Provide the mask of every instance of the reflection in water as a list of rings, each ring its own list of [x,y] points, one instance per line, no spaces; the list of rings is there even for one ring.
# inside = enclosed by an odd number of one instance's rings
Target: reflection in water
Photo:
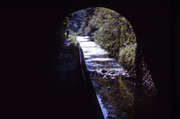
[[[106,119],[108,115],[107,109],[103,106],[103,103],[101,98],[99,94],[96,95],[99,103],[102,111],[103,113],[104,118]]]
[[[84,57],[85,57],[85,61],[88,71],[89,71],[91,80],[96,91],[96,94],[103,113],[105,119],[132,119],[133,115],[133,104],[134,100],[131,82],[128,79],[129,75],[125,69],[119,64],[118,64],[114,58],[110,57],[109,56],[107,52],[94,42],[87,38],[89,37],[84,37],[78,36],[76,39],[79,43],[83,51]]]
[[[122,78],[126,78],[122,76],[115,79],[107,78],[102,78],[100,77],[92,78],[93,87],[94,86],[96,90],[96,94],[101,96],[98,97],[100,98],[104,108],[107,110],[108,114],[107,119],[123,119],[132,118],[133,114],[133,104],[134,100],[132,90],[129,89],[132,88],[127,86],[130,85],[130,82],[127,82],[129,81]]]

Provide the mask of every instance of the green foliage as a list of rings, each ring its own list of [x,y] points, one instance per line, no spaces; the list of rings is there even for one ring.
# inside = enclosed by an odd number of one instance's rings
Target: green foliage
[[[124,17],[117,13],[109,9],[105,8],[104,8],[99,7],[95,8],[94,14],[89,22],[88,27],[91,29],[96,28],[97,30],[93,32],[91,32],[92,37],[95,41],[97,43],[100,45],[109,52],[109,54],[117,59],[121,65],[122,65],[128,70],[134,70],[135,67],[134,66],[135,62],[136,50],[137,47],[135,34],[129,22]]]
[[[93,40],[98,44],[102,46],[103,48],[109,52],[109,55],[115,57],[122,66],[129,71],[134,71],[135,69],[135,61],[137,44],[136,41],[136,37],[131,25],[127,20],[126,18],[122,16],[118,13],[112,10],[105,8],[99,7],[95,7],[97,8],[91,8],[89,12],[88,9],[81,10],[74,13],[75,14],[79,14],[79,15],[78,19],[81,19],[81,24],[79,28],[76,33],[78,35],[86,35],[90,36],[92,40]],[[77,24],[80,22],[77,20],[75,21],[69,21],[69,19],[67,16],[66,20],[66,24]],[[70,28],[69,30],[71,34],[75,33]],[[82,13],[86,13],[87,14],[82,17],[80,14]]]

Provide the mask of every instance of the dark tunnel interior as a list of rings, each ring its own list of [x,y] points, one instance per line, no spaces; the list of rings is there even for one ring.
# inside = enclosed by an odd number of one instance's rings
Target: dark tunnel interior
[[[139,114],[134,118],[143,119],[170,119],[172,112],[172,41],[171,6],[170,2],[151,2],[123,3],[116,1],[110,1],[97,2],[99,1],[94,2],[80,1],[75,2],[65,1],[56,3],[55,1],[50,3],[46,2],[42,3],[38,2],[5,2],[0,4],[1,18],[1,23],[2,34],[0,39],[1,69],[2,69],[0,81],[0,110],[1,116],[16,116],[40,118],[50,116],[51,118],[56,117],[64,119],[77,117],[80,115],[76,115],[76,109],[68,109],[77,101],[69,102],[62,97],[57,97],[61,103],[52,106],[48,102],[48,95],[49,86],[48,82],[53,78],[49,73],[54,65],[58,62],[57,57],[60,51],[61,40],[59,35],[61,31],[60,26],[65,16],[69,13],[92,6],[103,6],[112,9],[126,17],[131,23],[136,34],[139,47],[143,50],[144,56],[152,73],[153,79],[158,90],[158,95],[154,104],[150,108]],[[64,88],[60,88],[60,93],[64,94],[69,92]],[[79,94],[77,100],[84,97]],[[88,113],[83,115],[88,119]],[[76,104],[76,105],[78,109],[78,104]]]

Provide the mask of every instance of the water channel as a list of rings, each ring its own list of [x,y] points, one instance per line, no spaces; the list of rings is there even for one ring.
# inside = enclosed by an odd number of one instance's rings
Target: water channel
[[[125,119],[126,117],[126,112],[124,108],[125,106],[126,108],[126,104],[123,104],[122,104],[124,99],[122,99],[122,96],[120,92],[127,92],[122,90],[127,90],[125,89],[121,89],[122,87],[118,84],[122,82],[118,79],[125,77],[129,77],[127,70],[122,67],[114,58],[110,57],[107,51],[106,51],[100,46],[93,41],[92,42],[88,36],[77,36],[76,39],[77,41],[80,45],[82,49],[84,55],[86,67],[90,74],[90,78],[93,85],[95,89],[97,98],[99,102],[102,111],[105,119]],[[129,104],[127,104],[127,105],[131,105]]]

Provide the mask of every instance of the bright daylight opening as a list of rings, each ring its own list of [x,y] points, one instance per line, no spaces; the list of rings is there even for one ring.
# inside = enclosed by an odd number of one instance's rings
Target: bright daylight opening
[[[136,81],[136,56],[137,52],[136,51],[137,47],[136,36],[130,23],[127,19],[118,13],[114,11],[107,8],[99,7],[89,8],[77,11],[70,14],[65,17],[64,25],[65,25],[64,35],[66,36],[65,42],[67,46],[70,46],[72,50],[77,51],[78,47],[82,50],[83,59],[85,63],[90,79],[96,92],[96,95],[100,105],[103,115],[105,119],[126,119],[133,118],[134,112],[134,105],[140,101],[144,103],[138,105],[145,105],[151,103],[151,97],[147,100],[140,96],[136,96],[143,94],[150,97],[152,96],[149,92],[153,93],[155,96],[156,90],[151,75],[148,69],[144,69],[148,72],[142,75],[148,75],[148,77],[140,79],[143,81],[141,90],[148,90],[143,92],[138,92],[136,86],[138,84]],[[76,52],[75,55],[79,55]],[[144,92],[148,92],[147,94]]]

